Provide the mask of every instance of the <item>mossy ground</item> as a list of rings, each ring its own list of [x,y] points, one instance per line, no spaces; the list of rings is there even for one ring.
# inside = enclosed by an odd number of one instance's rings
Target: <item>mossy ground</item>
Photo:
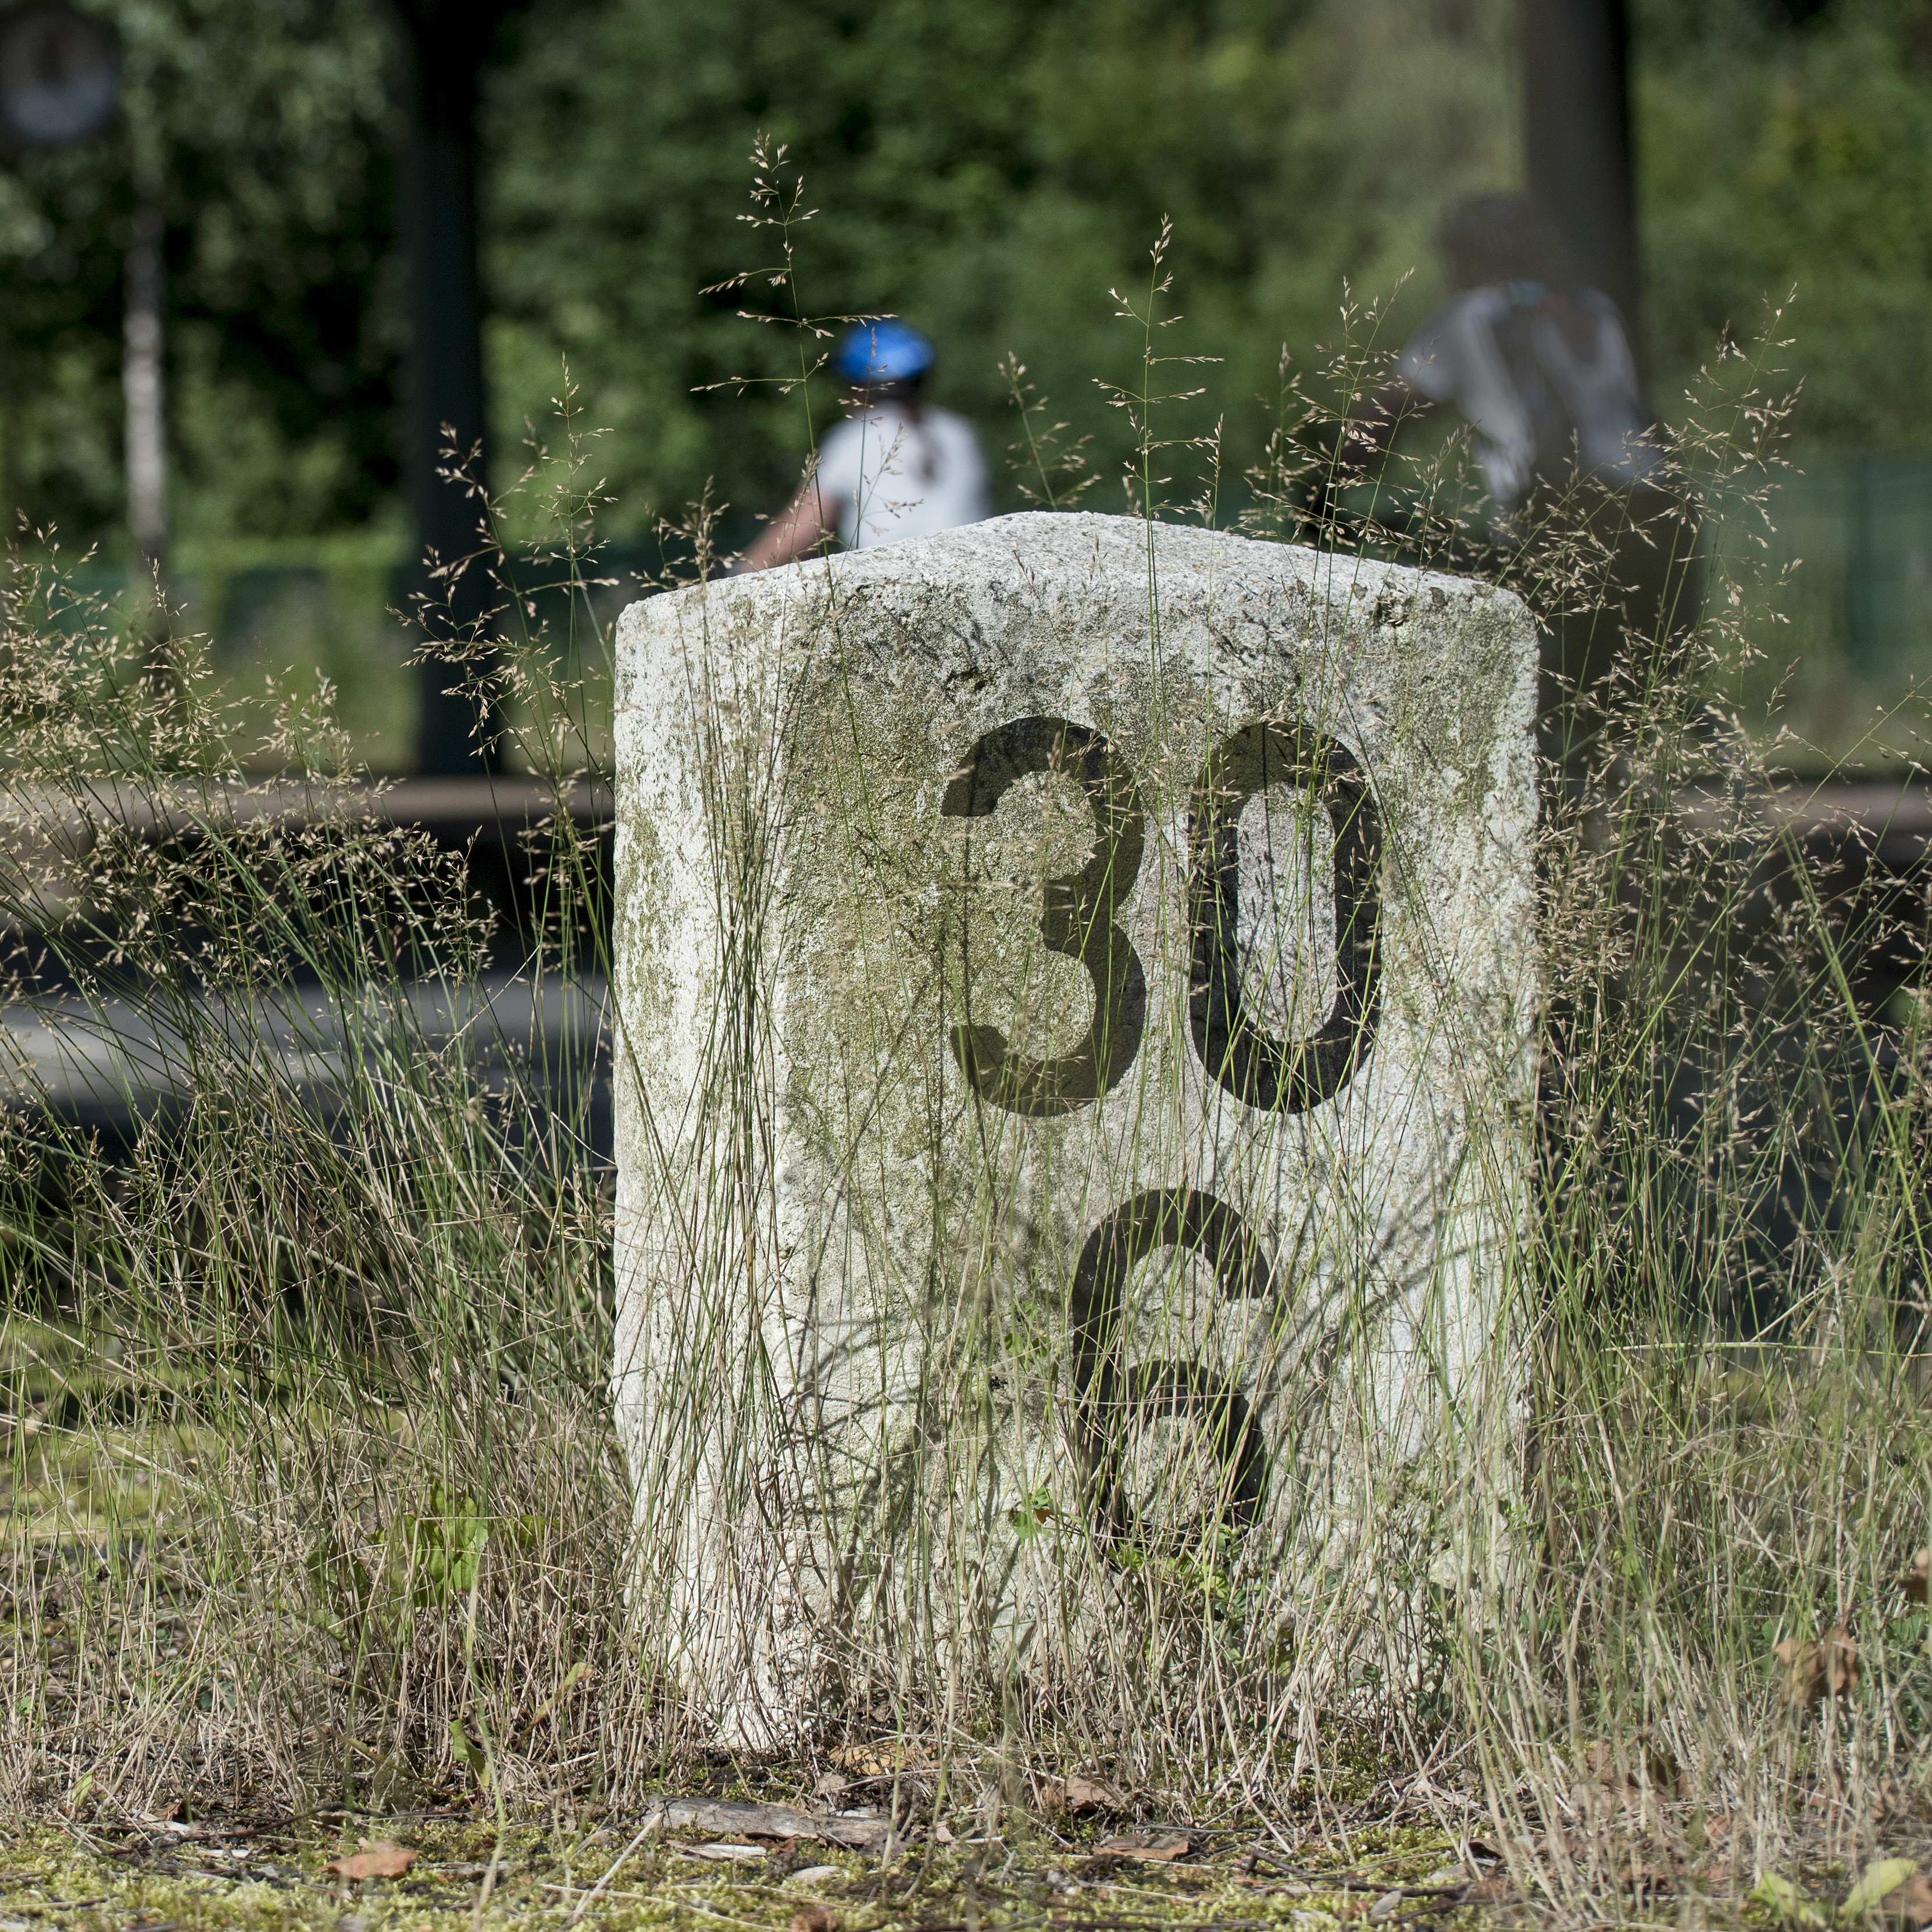
[[[911,1848],[890,1863],[823,1846],[772,1847],[756,1864],[717,1864],[694,1854],[702,1834],[677,1832],[646,1841],[613,1874],[583,1922],[600,1927],[719,1924],[784,1928],[801,1909],[822,1904],[850,1932],[946,1926],[1313,1924],[1366,1918],[1377,1896],[1360,1880],[1391,1887],[1426,1876],[1447,1854],[1444,1844],[1358,1860],[1333,1891],[1258,1871],[1249,1840],[1232,1834],[1197,1839],[1202,1849],[1180,1865],[1136,1865],[1052,1837]],[[472,1925],[498,1837],[491,1821],[408,1817],[176,1826],[48,1822],[0,1831],[0,1924],[74,1926],[80,1932],[192,1932],[196,1927],[328,1928],[358,1932]],[[508,1834],[482,1922],[566,1922],[632,1839],[625,1822],[584,1820]],[[363,1841],[387,1838],[422,1854],[406,1876],[346,1882],[326,1867]],[[1417,1917],[1441,1925],[1472,1922],[1475,1912],[1445,1894]]]
[[[917,1840],[887,1861],[818,1844],[766,1844],[761,1859],[725,1864],[699,1856],[700,1832],[656,1834],[633,1849],[634,1820],[584,1816],[499,1833],[490,1818],[410,1815],[122,1824],[58,1820],[0,1827],[0,1932],[59,1927],[88,1932],[195,1932],[198,1928],[327,1928],[327,1932],[454,1932],[456,1928],[577,1921],[597,1928],[727,1925],[784,1932],[797,1913],[822,1906],[843,1932],[977,1932],[1022,1927],[1129,1928],[1372,1926],[1461,1932],[1548,1916],[1497,1880],[1475,1890],[1454,1882],[1455,1846],[1429,1828],[1355,1832],[1346,1864],[1310,1848],[1291,1860],[1269,1838],[1244,1832],[1190,1832],[1192,1850],[1179,1864],[1138,1864],[1096,1852],[1096,1828],[1066,1837],[1042,1828],[946,1846]],[[1694,1887],[1632,1900],[1620,1923],[1743,1927],[1772,1922],[1761,1906]],[[420,1855],[406,1876],[350,1882],[328,1869],[331,1862],[379,1840],[406,1845]],[[494,1859],[496,1873],[487,1900],[478,1904]]]

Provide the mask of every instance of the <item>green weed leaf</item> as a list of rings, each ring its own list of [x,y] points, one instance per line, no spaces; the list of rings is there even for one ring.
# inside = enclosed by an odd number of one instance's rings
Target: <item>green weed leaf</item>
[[[453,1751],[459,1760],[468,1767],[483,1790],[488,1790],[491,1782],[491,1768],[487,1753],[476,1742],[471,1740],[459,1720],[452,1718],[448,1730]]]
[[[1019,1504],[1007,1512],[1007,1522],[1022,1544],[1034,1540],[1057,1520],[1058,1513],[1053,1504],[1049,1490],[1041,1488],[1028,1494]]]
[[[1886,1897],[1918,1873],[1916,1862],[1903,1857],[1877,1860],[1868,1865],[1840,1906],[1838,1915],[1841,1923],[1852,1924],[1876,1910]]]
[[[1829,1923],[1827,1914],[1797,1885],[1778,1874],[1768,1872],[1761,1875],[1749,1896],[1750,1901],[1769,1909],[1784,1924],[1805,1928],[1805,1932],[1818,1932]]]

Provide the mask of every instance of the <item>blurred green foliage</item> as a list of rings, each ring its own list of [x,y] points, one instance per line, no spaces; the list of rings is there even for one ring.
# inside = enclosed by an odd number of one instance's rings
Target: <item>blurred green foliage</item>
[[[56,154],[32,154],[0,172],[0,496],[38,524],[121,546],[122,267],[137,161],[148,156],[167,224],[170,406],[176,527],[184,536],[278,535],[362,524],[383,514],[396,485],[392,412],[399,322],[386,285],[394,278],[386,36],[367,0],[113,0],[102,8],[122,35],[126,111],[100,137]]]
[[[787,143],[816,215],[804,232],[798,295],[809,312],[903,311],[939,341],[938,398],[980,420],[998,452],[1016,434],[998,363],[1014,351],[1058,415],[1094,433],[1104,508],[1130,434],[1095,382],[1132,374],[1138,346],[1108,292],[1145,286],[1148,251],[1164,214],[1174,221],[1174,350],[1216,355],[1179,429],[1225,424],[1224,491],[1260,448],[1282,344],[1312,368],[1336,335],[1345,278],[1359,297],[1396,296],[1378,339],[1393,348],[1442,291],[1431,234],[1449,203],[1520,174],[1513,0],[1000,0],[945,8],[910,0],[569,0],[513,17],[490,71],[480,121],[497,477],[514,471],[524,424],[544,421],[566,358],[587,420],[606,425],[611,532],[637,538],[713,482],[742,520],[784,496],[808,445],[798,399],[704,386],[796,367],[796,341],[736,314],[782,308],[785,290],[700,291],[770,257],[769,238],[741,225],[758,130]],[[120,263],[137,152],[158,156],[168,226],[170,407],[176,528],[185,543],[280,542],[364,529],[388,556],[402,540],[394,422],[402,308],[392,222],[393,51],[377,0],[100,0],[128,47],[128,114],[95,142],[0,172],[0,500],[121,550]],[[1790,362],[1808,376],[1800,436],[1813,447],[1922,447],[1932,435],[1932,0],[1634,0],[1635,78],[1652,386],[1666,412],[1721,327],[1751,332],[1766,294],[1798,286]]]
[[[796,370],[795,342],[736,319],[738,307],[778,309],[786,292],[760,284],[704,299],[696,291],[772,257],[767,239],[744,227],[749,149],[760,128],[787,144],[816,215],[803,235],[798,296],[808,313],[902,312],[930,332],[941,350],[935,394],[982,422],[1000,446],[1016,434],[998,364],[1012,350],[1060,412],[1095,431],[1104,508],[1121,506],[1111,482],[1132,438],[1095,383],[1131,380],[1138,336],[1115,323],[1110,288],[1143,290],[1162,216],[1174,219],[1174,308],[1187,318],[1166,349],[1214,355],[1193,426],[1226,416],[1228,462],[1236,471],[1258,452],[1284,340],[1303,356],[1336,336],[1342,277],[1381,292],[1422,264],[1402,312],[1414,320],[1436,283],[1429,233],[1446,202],[1517,172],[1508,0],[1000,0],[970,8],[934,8],[920,0],[807,0],[779,9],[737,0],[694,6],[616,0],[560,31],[534,14],[491,91],[489,281],[498,306],[490,361],[504,416],[540,416],[567,356],[592,419],[612,428],[608,460],[621,526],[696,496],[709,476],[734,503],[768,507],[789,493],[808,443],[797,400],[700,388],[741,374]],[[821,423],[836,405],[829,384],[813,398]]]
[[[1932,4],[1927,0],[1834,0],[1823,7],[1760,0],[1636,0],[1633,9],[1642,234],[1649,288],[1648,332],[1658,402],[1667,410],[1723,326],[1749,334],[1764,314],[1764,299],[1797,294],[1780,334],[1796,338],[1787,360],[1806,385],[1793,425],[1800,449],[1920,448],[1932,444]]]

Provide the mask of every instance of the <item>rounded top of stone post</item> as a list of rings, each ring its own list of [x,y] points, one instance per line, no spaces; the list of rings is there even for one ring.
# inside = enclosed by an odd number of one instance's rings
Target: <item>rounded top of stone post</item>
[[[1419,594],[1433,603],[1501,601],[1514,611],[1515,595],[1474,580],[1349,554],[1240,536],[1229,532],[1100,513],[1025,512],[884,545],[832,554],[752,574],[716,578],[650,601],[658,619],[671,615],[664,604],[716,598],[786,602],[903,586],[1054,586],[1065,590],[1106,580],[1116,596],[1126,581],[1201,592],[1211,588],[1232,601],[1288,591],[1361,605],[1364,616],[1387,618]]]

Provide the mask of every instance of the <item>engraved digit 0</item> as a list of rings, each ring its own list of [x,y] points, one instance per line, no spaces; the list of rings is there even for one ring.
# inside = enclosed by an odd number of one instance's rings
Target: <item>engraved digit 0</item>
[[[1244,1105],[1271,1112],[1302,1112],[1326,1102],[1347,1084],[1372,1042],[1379,1015],[1379,868],[1383,839],[1379,814],[1353,756],[1335,739],[1311,729],[1260,720],[1232,734],[1210,757],[1196,786],[1191,820],[1192,855],[1189,914],[1192,936],[1190,1007],[1191,1035],[1205,1070]],[[1246,802],[1280,782],[1300,787],[1328,808],[1334,827],[1334,893],[1336,928],[1335,996],[1322,1026],[1306,1037],[1277,1038],[1266,1030],[1245,1003],[1236,932],[1240,886],[1238,827]]]
[[[1048,949],[1079,960],[1093,982],[1095,1011],[1087,1037],[1070,1053],[1044,1060],[1020,1054],[996,1027],[958,1023],[950,1030],[951,1048],[968,1081],[983,1099],[1015,1113],[1035,1118],[1065,1114],[1095,1100],[1118,1083],[1138,1052],[1145,1019],[1147,990],[1143,966],[1127,934],[1114,921],[1118,905],[1132,892],[1142,862],[1145,826],[1132,774],[1100,733],[1060,718],[1034,715],[989,731],[974,747],[966,769],[949,784],[939,806],[942,816],[988,817],[1012,784],[1026,774],[1054,770],[1075,778],[1085,790],[1100,833],[1092,855],[1078,873],[1046,880],[1039,932]]]

